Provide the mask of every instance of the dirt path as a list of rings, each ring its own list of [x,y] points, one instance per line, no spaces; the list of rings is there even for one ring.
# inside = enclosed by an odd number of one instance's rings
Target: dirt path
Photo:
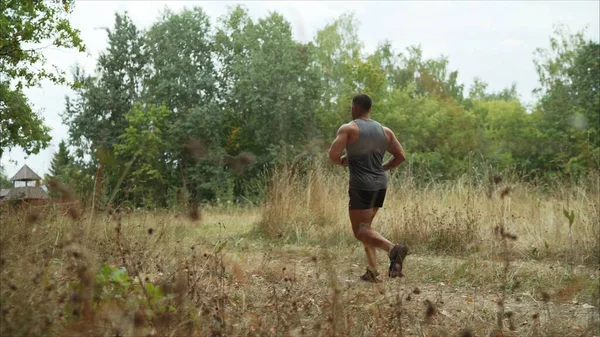
[[[320,315],[326,314],[336,300],[342,305],[346,320],[366,324],[365,333],[376,331],[377,316],[385,317],[400,312],[403,332],[406,336],[455,336],[461,329],[469,328],[478,336],[490,333],[497,325],[498,303],[502,295],[499,290],[502,283],[498,277],[502,266],[492,261],[475,261],[467,259],[410,255],[405,268],[407,276],[401,280],[382,277],[382,283],[376,284],[365,283],[357,278],[365,269],[358,261],[362,262],[362,250],[339,249],[334,252],[338,257],[328,263],[316,249],[290,246],[251,252],[247,251],[231,252],[231,259],[241,266],[248,278],[241,289],[252,294],[249,300],[258,303],[265,302],[270,290],[286,287],[286,280],[293,280],[289,296],[307,301],[305,308],[314,308],[316,313],[307,309],[305,319],[308,324]],[[513,265],[509,279],[512,288],[507,289],[505,297],[503,325],[506,336],[599,336],[600,321],[598,308],[589,303],[594,299],[584,298],[590,277],[597,277],[597,272],[587,268],[575,268],[569,271],[559,265],[516,261]],[[380,253],[379,264],[384,272],[386,262]],[[555,278],[550,275],[568,275],[570,280]],[[334,286],[340,290],[337,299],[333,295]],[[540,293],[541,286],[546,288],[547,296]],[[332,281],[332,274],[336,274],[337,286]],[[587,276],[588,282],[581,281]],[[431,317],[427,317],[429,307]],[[518,279],[521,285],[515,286]]]

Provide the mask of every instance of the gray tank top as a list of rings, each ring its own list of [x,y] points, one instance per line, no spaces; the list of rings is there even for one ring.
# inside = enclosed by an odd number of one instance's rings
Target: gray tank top
[[[383,157],[388,148],[389,142],[385,135],[382,125],[374,120],[355,119],[354,122],[359,126],[359,137],[355,142],[346,146],[350,174],[349,183],[349,187],[353,189],[373,191],[387,188],[387,176],[383,168]]]

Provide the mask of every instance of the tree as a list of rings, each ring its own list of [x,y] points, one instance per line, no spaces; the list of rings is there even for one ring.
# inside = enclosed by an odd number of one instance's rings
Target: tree
[[[53,72],[39,67],[45,65],[46,59],[41,52],[46,47],[25,49],[31,44],[49,43],[48,47],[53,46],[60,48],[74,48],[82,52],[86,50],[79,35],[79,31],[71,27],[67,17],[72,11],[73,0],[63,0],[62,3],[56,2],[25,0],[8,0],[0,2],[0,11],[2,15],[0,19],[0,30],[1,34],[0,45],[0,73],[15,81],[17,89],[34,86],[44,79],[48,79],[55,83],[65,84],[66,80],[63,72],[57,69]]]
[[[43,124],[43,119],[34,113],[25,95],[20,90],[11,90],[8,82],[0,82],[0,159],[5,149],[17,146],[22,147],[27,154],[37,153],[49,143],[51,139],[49,133],[51,129]]]
[[[472,101],[501,100],[510,101],[515,100],[519,101],[516,84],[515,82],[510,88],[506,88],[498,92],[491,93],[487,92],[488,84],[480,79],[479,78],[475,78],[473,83],[469,90],[469,94],[466,101]]]
[[[387,113],[391,107],[387,104],[389,92],[388,84],[385,72],[370,60],[357,59],[349,61],[345,64],[344,70],[346,74],[342,79],[341,83],[344,89],[337,97],[335,104],[330,105],[332,110],[328,113],[330,125],[322,125],[334,132],[343,123],[350,121],[350,106],[352,97],[358,93],[365,93],[372,97],[374,102],[373,111],[377,116],[381,116]]]
[[[112,29],[106,29],[108,37],[108,48],[99,56],[94,76],[89,76],[76,67],[74,74],[75,81],[79,84],[74,97],[67,97],[65,109],[62,115],[63,123],[69,126],[69,144],[75,148],[73,161],[79,169],[82,177],[79,181],[83,196],[94,191],[99,194],[109,192],[111,187],[116,186],[126,167],[120,163],[128,162],[132,158],[124,157],[117,158],[114,154],[114,146],[119,140],[119,136],[124,133],[128,125],[125,116],[142,95],[145,70],[147,64],[143,50],[144,46],[144,35],[135,25],[125,12],[124,14],[115,14],[115,23]],[[89,186],[90,182],[95,182],[97,186]],[[102,185],[106,189],[100,192]]]
[[[150,64],[149,68],[150,72],[145,83],[149,95],[155,104],[164,104],[177,115],[187,113],[192,108],[213,99],[216,88],[215,74],[212,58],[213,49],[209,18],[199,6],[191,9],[185,9],[179,13],[174,13],[169,10],[165,11],[159,21],[154,24],[148,31],[146,36],[147,40],[146,47]]]
[[[44,48],[51,46],[62,48],[76,48],[82,53],[85,49],[83,42],[79,36],[79,31],[72,28],[67,18],[72,10],[73,0],[63,0],[62,3],[54,2],[27,0],[6,0],[0,2],[0,71],[0,135],[0,158],[4,149],[16,146],[22,147],[27,154],[36,153],[50,143],[49,128],[43,125],[43,120],[36,115],[22,92],[22,88],[38,85],[42,80],[47,79],[57,84],[66,84],[67,82],[63,72],[54,67],[54,70],[49,70],[42,52]],[[48,43],[48,46],[37,47],[43,43]]]
[[[591,168],[597,168],[600,163],[599,134],[600,103],[599,60],[600,47],[597,43],[585,40],[582,32],[571,34],[563,27],[558,27],[550,40],[550,49],[537,49],[535,63],[541,86],[536,91],[541,97],[534,112],[539,128],[544,131],[539,140],[539,156],[540,168],[546,171],[560,171],[577,176]]]
[[[165,170],[163,174],[171,191],[185,187],[192,198],[198,201],[202,199],[212,200],[222,196],[221,191],[226,194],[228,183],[220,163],[219,154],[224,143],[222,113],[217,97],[218,81],[214,63],[215,55],[214,37],[211,33],[211,25],[207,15],[199,6],[176,13],[166,10],[159,21],[152,25],[145,36],[150,70],[145,81],[147,91],[144,100],[157,106],[164,105],[170,113],[166,118],[164,134],[168,142],[165,157]],[[199,159],[186,154],[185,145],[191,140],[201,140],[207,149],[211,149],[210,156]]]
[[[63,122],[69,126],[69,136],[71,144],[79,149],[81,153],[76,153],[77,157],[90,156],[95,160],[94,155],[97,150],[112,152],[114,145],[127,126],[125,116],[141,95],[143,75],[143,69],[145,65],[142,49],[142,34],[133,23],[126,13],[122,15],[116,13],[114,28],[106,30],[108,37],[108,49],[99,56],[95,76],[88,76],[78,68],[75,69],[74,78],[79,85],[74,98],[67,98],[65,111],[62,115]]]
[[[128,126],[123,134],[119,136],[119,142],[114,146],[116,155],[125,158],[131,158],[131,170],[127,178],[128,191],[137,202],[137,206],[152,206],[156,205],[165,206],[166,202],[167,189],[165,173],[165,162],[166,138],[164,132],[166,128],[165,122],[170,113],[166,106],[144,106],[138,102],[125,116]]]
[[[394,109],[388,109],[378,119],[397,133],[408,155],[408,159],[413,167],[413,171],[417,176],[422,175],[424,179],[443,178],[450,178],[465,169],[469,153],[478,148],[478,130],[479,119],[473,112],[465,109],[451,98],[441,99],[427,95],[412,97],[415,93],[409,88],[404,89],[396,89],[390,93],[388,104]]]
[[[239,33],[226,40],[221,40],[220,50],[226,71],[233,83],[226,95],[226,113],[233,128],[227,133],[231,136],[234,130],[239,130],[238,141],[241,145],[232,154],[236,154],[242,151],[249,151],[259,156],[268,154],[269,145],[298,144],[307,140],[317,128],[314,113],[318,100],[320,83],[319,74],[314,64],[314,51],[311,46],[297,43],[292,38],[291,25],[280,14],[272,14],[266,18],[261,19],[255,24],[249,19],[245,19],[245,24]],[[230,23],[241,22],[236,16],[243,15],[239,10],[231,13]],[[244,49],[246,56],[230,58],[235,52],[236,47]],[[234,31],[239,27],[221,27],[222,35],[227,29]]]
[[[572,82],[571,89],[571,96],[574,104],[577,108],[577,112],[571,123],[578,129],[586,131],[587,140],[585,145],[582,150],[587,153],[590,147],[596,152],[593,156],[597,167],[600,163],[600,157],[598,151],[600,147],[600,48],[600,44],[592,41],[587,41],[584,45],[579,48],[575,57],[574,64],[569,70],[569,76]]]
[[[320,96],[318,109],[316,113],[324,136],[328,138],[333,137],[340,124],[349,120],[350,114],[350,98],[357,92],[353,92],[354,88],[348,88],[347,84],[352,82],[352,78],[347,72],[352,68],[351,63],[357,64],[363,58],[361,52],[363,45],[358,36],[358,25],[354,14],[344,14],[317,32],[314,41],[316,52],[316,61],[321,70],[322,91]]]
[[[10,188],[12,187],[12,183],[9,179],[5,172],[4,167],[0,166],[0,189],[5,189]]]
[[[458,79],[459,70],[451,70],[447,57],[425,58],[419,45],[397,53],[389,42],[381,43],[372,54],[364,53],[358,34],[358,26],[353,15],[343,15],[319,31],[312,42],[302,43],[294,40],[290,23],[277,12],[253,20],[246,9],[238,5],[219,19],[216,27],[212,27],[207,13],[198,7],[175,12],[167,11],[147,30],[139,31],[126,15],[115,15],[115,26],[108,31],[109,46],[100,56],[95,72],[89,76],[76,69],[77,93],[67,100],[64,120],[69,126],[69,146],[74,149],[67,174],[82,193],[100,190],[105,200],[115,195],[114,203],[128,201],[144,207],[169,206],[176,193],[183,192],[194,202],[224,200],[248,195],[249,186],[267,169],[284,162],[308,160],[319,142],[330,143],[339,125],[350,120],[350,101],[354,94],[364,92],[374,97],[374,118],[395,130],[407,151],[411,172],[424,179],[451,179],[470,170],[474,152],[496,169],[514,167],[529,171],[584,173],[600,156],[598,148],[598,126],[590,122],[598,119],[598,44],[575,36],[553,36],[549,50],[539,50],[536,59],[541,84],[539,105],[530,115],[518,98],[516,85],[491,93],[486,82],[476,79],[467,94]],[[240,173],[235,157],[245,152],[256,154],[256,165]],[[57,153],[56,164],[66,162]]]
[[[395,73],[394,84],[401,88],[408,88],[414,92],[413,97],[424,95],[432,95],[438,98],[450,98],[461,104],[463,103],[463,94],[464,86],[458,83],[458,70],[449,71],[448,66],[448,58],[444,56],[434,59],[423,59],[421,46],[411,46],[406,49],[405,53],[400,53],[398,56],[400,60],[399,64],[400,70]]]
[[[569,72],[575,61],[576,54],[578,49],[585,44],[584,33],[582,32],[571,34],[565,26],[559,25],[554,27],[554,31],[550,38],[550,48],[537,48],[534,54],[534,64],[539,77],[540,87],[535,89],[534,92],[542,95],[559,83],[566,84],[570,83]]]
[[[215,46],[220,77],[220,98],[222,109],[222,145],[228,155],[237,155],[243,152],[250,152],[256,155],[257,165],[242,176],[234,173],[231,178],[236,188],[233,193],[238,195],[242,193],[241,185],[253,177],[258,176],[265,167],[271,167],[281,161],[291,160],[305,149],[304,145],[318,135],[320,130],[315,112],[320,100],[322,80],[319,68],[315,61],[317,50],[312,43],[305,44],[294,41],[290,23],[281,15],[275,13],[254,22],[243,7],[237,6],[219,20]],[[228,163],[224,163],[228,170],[233,170]]]
[[[535,143],[538,133],[533,116],[527,113],[525,109],[518,100],[487,99],[475,102],[474,110],[482,117],[482,121],[484,128],[484,141],[480,148],[482,152],[492,165],[498,168],[519,168],[528,172],[535,168],[536,162],[534,157],[537,150]]]
[[[63,139],[59,144],[59,148],[57,152],[55,152],[51,161],[51,166],[48,173],[44,178],[47,183],[50,179],[56,179],[62,183],[68,185],[75,185],[77,173],[75,173],[76,169],[69,153],[66,142]],[[54,190],[50,190],[50,196],[54,198],[56,197],[60,197],[60,194]]]
[[[60,176],[65,167],[67,167],[71,164],[71,160],[67,148],[66,142],[63,139],[59,144],[59,149],[54,155],[51,161],[51,166],[49,171],[51,176],[55,177]]]

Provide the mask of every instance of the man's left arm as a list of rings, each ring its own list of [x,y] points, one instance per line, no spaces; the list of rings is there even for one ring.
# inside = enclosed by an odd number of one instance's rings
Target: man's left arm
[[[388,150],[393,156],[383,165],[384,170],[387,171],[394,168],[398,166],[403,162],[404,162],[406,158],[406,154],[400,143],[392,130],[386,127],[385,126],[384,131],[390,138],[390,142]]]
[[[334,163],[340,165],[347,163],[348,161],[342,162],[342,151],[346,148],[348,136],[346,125],[343,125],[338,129],[336,137],[330,147],[328,155],[330,160]]]

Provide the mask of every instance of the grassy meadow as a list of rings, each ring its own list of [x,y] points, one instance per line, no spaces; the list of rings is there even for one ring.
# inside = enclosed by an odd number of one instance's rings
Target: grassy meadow
[[[547,5],[539,13],[514,7],[461,9],[459,17],[436,5],[427,9],[421,29],[396,15],[382,3],[354,13],[341,5],[325,5],[318,17],[314,8],[296,5],[267,13],[241,4],[165,4],[158,6],[124,1],[99,11],[91,1],[0,1],[0,159],[0,189],[14,186],[2,164],[30,163],[42,175],[56,203],[40,207],[14,207],[0,203],[0,336],[137,337],[222,336],[441,336],[600,336],[600,123],[600,46],[597,35],[575,29],[598,16],[584,16],[598,8],[573,6],[573,11]],[[321,160],[340,126],[351,119],[351,105],[363,106],[377,121],[395,131],[408,156],[405,164],[392,172],[386,202],[372,226],[394,242],[408,245],[402,280],[387,278],[388,254],[377,252],[382,283],[361,282],[367,264],[363,246],[353,236],[348,215],[348,170]],[[464,54],[442,45],[440,39],[459,42],[477,41],[477,49]],[[461,22],[441,36],[429,28],[441,26],[436,14]],[[377,36],[361,34],[364,15],[375,15],[365,22]],[[362,103],[352,98],[363,93],[373,98]],[[492,168],[513,168],[509,173],[490,172]],[[568,20],[549,29],[561,16]],[[525,69],[524,52],[532,56]],[[49,163],[47,153],[58,145]]]
[[[599,308],[600,208],[597,175],[580,184],[536,185],[507,177],[466,177],[450,182],[421,185],[399,172],[392,179],[385,204],[372,225],[391,241],[407,243],[410,251],[404,266],[406,278],[387,279],[387,254],[377,252],[383,283],[364,283],[358,279],[367,266],[363,248],[353,237],[347,213],[346,172],[318,165],[302,176],[285,167],[271,176],[262,206],[200,206],[199,210],[175,209],[169,211],[97,212],[75,209],[68,211],[36,208],[2,213],[0,237],[1,336],[598,336],[600,327]]]

